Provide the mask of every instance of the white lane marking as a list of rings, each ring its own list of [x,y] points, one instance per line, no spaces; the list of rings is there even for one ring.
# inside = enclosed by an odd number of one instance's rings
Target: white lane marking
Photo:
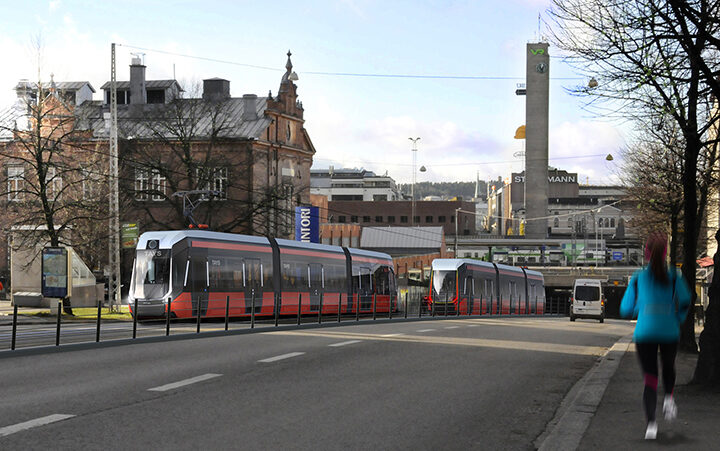
[[[76,415],[62,414],[55,414],[20,423],[0,428],[0,437],[6,436],[17,432],[35,427],[42,426],[74,417]]]
[[[386,337],[384,338],[391,337],[400,336],[405,335],[402,333],[393,333],[395,334],[390,334],[380,335],[380,337]]]
[[[360,340],[351,340],[349,341],[341,342],[328,345],[328,346],[333,347],[337,347],[359,343],[362,341]]]
[[[477,327],[480,325],[476,324],[471,324],[469,325],[465,326],[467,327]]]
[[[456,329],[460,327],[461,326],[449,326],[445,327],[445,329]]]
[[[221,374],[208,373],[203,375],[160,386],[148,389],[148,391],[166,391],[178,388],[184,386],[203,381],[221,376]]]
[[[293,352],[291,353],[285,354],[260,360],[258,361],[264,363],[269,363],[281,360],[298,356],[305,354],[305,352]]]
[[[424,329],[420,330],[417,330],[418,333],[429,332],[437,330],[435,329]]]

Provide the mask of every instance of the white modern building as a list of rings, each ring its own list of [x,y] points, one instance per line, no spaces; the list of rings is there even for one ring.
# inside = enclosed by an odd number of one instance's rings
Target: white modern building
[[[363,169],[335,169],[331,166],[327,169],[311,169],[311,194],[327,196],[328,201],[393,201],[402,200],[402,196],[399,191],[394,180],[386,174],[378,177],[374,172]]]

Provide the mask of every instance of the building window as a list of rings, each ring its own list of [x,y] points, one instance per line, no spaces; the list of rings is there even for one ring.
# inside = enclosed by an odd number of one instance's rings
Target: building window
[[[433,221],[433,216],[426,216],[425,221],[427,223],[432,223]]]
[[[383,221],[383,217],[381,216],[375,216],[375,222],[378,223],[382,223]]]
[[[553,222],[553,226],[556,228],[560,227],[559,226],[559,218],[555,217]]]
[[[395,216],[388,216],[387,221],[389,223],[395,223],[395,218],[396,220]]]
[[[351,216],[351,223],[358,223],[358,216]]]
[[[24,166],[20,165],[8,165],[8,184],[7,188],[8,192],[8,201],[19,201],[23,199],[24,179]]]
[[[447,220],[446,216],[438,216],[438,223],[445,223]]]
[[[371,222],[371,217],[369,216],[363,216],[363,223],[367,223]]]
[[[455,223],[456,218],[454,217],[456,216],[452,215],[450,217],[451,221],[449,222],[454,223]]]
[[[60,197],[62,189],[62,179],[61,175],[58,175],[55,167],[48,167],[46,175],[46,184],[47,196],[50,201],[56,200]]]
[[[610,225],[610,218],[606,218],[604,219],[605,227],[609,227]]]
[[[614,229],[615,225],[615,218],[611,218],[610,223],[610,227],[613,227]]]
[[[135,200],[140,201],[144,201],[148,199],[149,177],[149,171],[146,169],[141,169],[137,168],[135,171]]]
[[[227,199],[227,168],[198,168],[197,171],[198,189],[211,190],[219,192],[218,198],[223,199]]]
[[[151,90],[149,89],[146,91],[147,95],[147,104],[161,104],[165,103],[165,91],[162,89],[153,89]]]
[[[387,201],[387,195],[382,195],[377,194],[373,195],[373,201]]]
[[[414,216],[413,223],[420,223],[420,216]]]
[[[338,216],[338,222],[341,223],[346,223],[346,216],[342,215],[344,216]]]
[[[570,217],[568,217],[567,222],[567,227],[571,229],[573,228],[573,219]]]
[[[408,216],[400,216],[400,222],[403,223],[408,223]]]
[[[152,185],[152,192],[151,199],[154,201],[162,201],[165,199],[166,187],[166,178],[161,174],[157,171],[155,169],[152,173],[151,181]]]

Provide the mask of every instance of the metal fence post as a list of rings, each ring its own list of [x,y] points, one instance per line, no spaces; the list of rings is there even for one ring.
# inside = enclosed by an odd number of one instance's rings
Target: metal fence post
[[[12,334],[11,346],[11,350],[14,350],[16,345],[17,320],[17,316],[18,306],[15,304],[13,308]]]
[[[197,322],[196,333],[200,333],[201,313],[201,308],[202,300],[201,296],[198,297],[197,308]]]
[[[61,319],[63,301],[59,299],[58,304],[57,322],[56,339],[56,346],[59,346],[60,342]]]
[[[447,317],[448,315],[448,292],[446,292],[445,303],[444,313],[444,317]]]
[[[277,293],[273,293],[274,306],[275,316],[275,327],[278,327],[279,323],[279,310],[278,305],[279,307],[278,297]]]
[[[255,322],[255,296],[254,289],[252,289],[251,292],[251,329],[254,328]]]
[[[320,295],[319,303],[318,316],[318,324],[321,324],[322,322],[322,317],[323,301],[324,293],[321,292]]]
[[[404,318],[407,319],[408,315],[408,299],[409,293],[410,292],[406,293],[405,301]]]
[[[298,327],[301,323],[301,313],[302,297],[302,293],[299,293],[298,298],[297,320],[297,322]]]
[[[136,337],[137,324],[138,312],[137,308],[138,302],[137,298],[134,301],[133,314],[134,312],[133,319],[133,331],[132,338],[135,339]]]
[[[356,303],[356,321],[359,321],[360,311],[360,295],[358,295],[358,298]],[[353,298],[354,297],[354,293],[352,293]]]
[[[229,326],[229,306],[230,298],[229,294],[226,298],[225,318],[225,331],[227,331]]]
[[[278,327],[279,323],[279,306],[278,297],[277,293],[273,293],[274,306],[275,318],[275,327]]]
[[[166,336],[169,336],[170,332],[170,324],[171,306],[172,298],[170,297],[169,296],[167,304],[166,321]]]
[[[339,293],[338,306],[338,313],[337,322],[340,323],[341,321],[341,315],[342,297],[342,293]]]
[[[376,305],[377,297],[376,293],[373,293],[373,297],[372,298],[373,302],[372,315],[373,313],[372,319],[375,320],[376,320]]]
[[[103,301],[98,301],[97,315],[96,336],[96,342],[99,342],[100,340],[101,317],[102,302]]]

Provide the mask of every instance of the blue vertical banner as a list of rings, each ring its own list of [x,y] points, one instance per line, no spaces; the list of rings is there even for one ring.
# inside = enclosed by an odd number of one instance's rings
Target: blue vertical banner
[[[295,240],[303,242],[320,243],[319,228],[319,207],[314,207],[298,206],[295,210]]]

